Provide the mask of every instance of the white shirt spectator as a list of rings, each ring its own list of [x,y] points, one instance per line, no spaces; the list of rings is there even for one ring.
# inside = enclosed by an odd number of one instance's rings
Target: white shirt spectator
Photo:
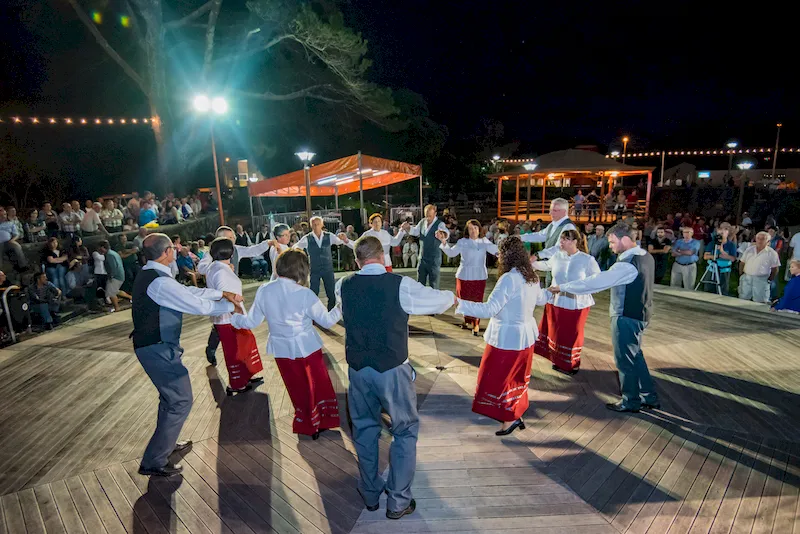
[[[800,232],[798,232],[790,239],[789,247],[793,249],[792,259],[800,260]]]
[[[484,336],[486,343],[498,349],[518,351],[532,346],[538,338],[538,330],[534,310],[537,305],[542,306],[547,302],[548,293],[535,283],[528,283],[515,268],[499,277],[499,279],[486,303],[471,302],[459,299],[459,304],[455,313],[467,316],[491,319]]]
[[[313,325],[313,321],[325,328],[330,328],[341,319],[341,309],[337,306],[329,312],[316,295],[309,289],[287,278],[279,278],[260,287],[257,292],[252,306],[247,315],[235,314],[230,321],[235,328],[253,330],[266,319],[269,327],[269,335],[266,348],[267,354],[271,354],[276,358],[296,359],[305,357],[322,348],[322,340]]]
[[[106,275],[107,273],[105,266],[105,256],[96,251],[93,251],[92,255],[94,266],[94,275]]]
[[[481,238],[474,240],[467,238],[461,238],[453,245],[447,245],[443,244],[439,246],[449,258],[461,255],[461,261],[456,273],[456,278],[466,281],[479,280],[486,280],[488,277],[488,271],[486,265],[486,254],[488,253],[496,256],[498,251],[498,247],[485,238]]]
[[[767,245],[758,253],[756,245],[751,245],[742,256],[740,260],[744,265],[744,274],[761,277],[770,275],[773,268],[777,268],[781,265],[779,257],[776,251]]]
[[[541,271],[551,271],[554,285],[561,285],[571,281],[581,280],[601,272],[598,263],[593,256],[579,251],[571,256],[561,250],[547,260],[532,262],[534,269]],[[563,309],[576,310],[587,308],[593,306],[595,302],[591,294],[577,295],[563,292],[556,295],[550,294],[548,302]]]
[[[80,222],[80,227],[83,232],[97,232],[101,224],[101,219],[97,212],[93,209],[89,209],[83,218]]]
[[[387,267],[392,265],[391,256],[391,247],[399,246],[406,234],[403,228],[399,230],[396,236],[392,237],[388,231],[382,229],[377,232],[370,228],[370,229],[364,232],[361,237],[370,236],[377,238],[382,244],[384,251],[384,263]],[[354,250],[356,242],[351,240],[345,245]]]
[[[243,295],[242,288],[242,282],[234,272],[230,265],[219,261],[215,261],[209,266],[206,277],[206,284],[209,289],[214,289],[223,292],[229,292],[238,295]],[[232,313],[228,313],[218,316],[212,316],[211,319],[214,324],[231,324]]]

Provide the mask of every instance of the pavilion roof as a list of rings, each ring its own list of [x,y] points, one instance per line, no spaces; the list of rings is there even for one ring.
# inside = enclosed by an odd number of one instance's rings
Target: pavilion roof
[[[620,174],[641,174],[654,171],[654,167],[645,167],[628,165],[593,151],[577,149],[566,149],[545,154],[529,161],[538,164],[533,172],[528,171],[521,165],[511,167],[503,172],[490,174],[489,178],[499,178],[526,175],[545,175],[553,173],[579,173],[596,174],[610,172],[616,172]]]

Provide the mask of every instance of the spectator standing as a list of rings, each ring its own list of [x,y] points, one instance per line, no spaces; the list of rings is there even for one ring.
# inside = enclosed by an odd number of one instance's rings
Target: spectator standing
[[[666,272],[668,261],[668,255],[671,249],[672,242],[667,237],[663,228],[656,229],[656,237],[650,241],[647,247],[648,251],[654,258],[654,283],[660,284]]]
[[[39,315],[47,329],[52,329],[54,323],[58,324],[58,318],[56,314],[59,309],[59,300],[63,292],[53,284],[49,282],[45,273],[36,273],[34,276],[34,283],[29,286],[27,290],[29,303],[33,312]]]
[[[704,247],[708,240],[708,227],[704,218],[702,217],[698,217],[692,228],[694,233],[693,238],[701,242],[702,246]]]
[[[66,202],[62,204],[62,211],[59,217],[62,237],[69,239],[71,239],[75,236],[80,234],[81,219],[78,214],[74,212],[70,203]]]
[[[600,199],[595,190],[593,188],[588,194],[585,201],[588,211],[588,215],[590,220],[597,220],[598,218],[600,202]]]
[[[617,218],[621,218],[624,214],[628,207],[628,199],[625,194],[624,190],[620,190],[617,195],[614,207],[614,211],[617,217]]]
[[[139,249],[132,243],[128,242],[126,235],[123,233],[118,235],[118,244],[115,249],[121,258],[125,272],[125,279],[126,283],[131,289],[134,281],[140,270],[140,265],[138,259],[140,249]]]
[[[765,303],[770,302],[770,285],[777,275],[780,264],[778,255],[769,245],[769,233],[761,231],[756,235],[755,244],[750,246],[741,257],[739,268],[740,277],[739,284],[739,298],[756,302]]]
[[[601,270],[607,270],[609,266],[610,253],[608,240],[605,234],[605,227],[599,223],[594,229],[594,234],[588,235],[587,240],[588,253],[593,256],[600,266]]]
[[[716,260],[719,277],[720,288],[722,295],[729,296],[729,289],[732,264],[737,260],[737,248],[735,243],[729,239],[730,237],[731,227],[729,223],[722,223],[717,231],[717,235],[720,240],[720,244],[716,244],[713,239],[705,248],[704,259],[713,262],[716,250]],[[717,292],[713,284],[706,283],[705,289],[710,292]]]
[[[80,227],[84,236],[92,236],[97,234],[101,230],[107,235],[109,232],[102,223],[99,213],[101,211],[102,207],[98,201],[92,204],[91,209],[87,209],[86,213],[82,221],[80,221]]]
[[[574,213],[577,219],[581,219],[580,218],[583,212],[584,204],[586,197],[585,198],[580,189],[577,193],[573,199]]]
[[[98,245],[98,250],[105,258],[105,266],[108,273],[104,291],[106,298],[110,300],[115,312],[120,310],[119,301],[119,295],[131,301],[131,295],[121,290],[122,286],[125,281],[125,273],[122,260],[119,254],[111,248],[108,240],[104,240]]]
[[[78,214],[78,215],[81,221],[85,215],[85,211],[81,208],[79,201],[75,200],[73,200],[72,202],[71,200],[72,211]]]
[[[123,221],[124,217],[122,211],[115,206],[112,199],[105,200],[105,206],[103,210],[101,210],[99,215],[103,225],[109,233],[118,233],[123,231]]]
[[[3,254],[7,256],[17,271],[23,271],[27,267],[28,263],[21,246],[18,241],[22,236],[17,233],[17,225],[9,220],[5,208],[0,206],[0,249],[2,249]]]
[[[610,189],[603,198],[604,207],[603,222],[613,220],[613,216],[614,210],[616,203],[615,198],[612,191]]]
[[[92,258],[94,269],[94,279],[98,290],[102,289],[105,293],[105,289],[108,277],[105,262],[105,255],[101,253],[99,249],[92,252]],[[108,304],[110,301],[104,293]]]
[[[694,230],[690,227],[686,227],[682,228],[682,239],[677,240],[672,247],[671,254],[675,260],[672,267],[670,285],[672,287],[682,287],[685,289],[693,289],[695,283],[697,272],[697,265],[701,248],[701,243],[693,238]]]
[[[25,241],[28,243],[33,243],[45,241],[47,237],[46,231],[47,227],[45,223],[39,220],[39,210],[33,209],[30,214],[28,220],[24,223]]]

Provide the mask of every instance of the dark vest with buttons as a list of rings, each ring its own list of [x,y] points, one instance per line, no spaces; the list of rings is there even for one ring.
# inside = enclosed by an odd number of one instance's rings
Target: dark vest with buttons
[[[427,234],[422,235],[422,230],[424,219],[418,223],[420,231],[419,237],[420,245],[420,261],[435,266],[440,266],[442,261],[442,254],[440,248],[440,242],[435,236],[440,221],[437,217],[429,227]]]
[[[147,291],[150,284],[160,276],[170,276],[155,269],[143,269],[135,278],[132,293],[132,316],[135,329],[131,335],[135,349],[163,343],[179,346],[180,337],[182,328],[182,313],[159,305],[148,296]]]
[[[343,280],[341,287],[342,309],[346,335],[345,345],[347,362],[350,367],[357,371],[369,366],[379,372],[384,372],[403,364],[408,357],[408,315],[400,304],[399,294],[402,276],[390,273],[379,275],[362,275],[354,274]]]
[[[624,259],[620,259],[616,261],[629,263],[635,267],[638,273],[637,277],[629,284],[611,288],[610,312],[611,317],[617,317],[621,316],[640,321],[649,322],[652,314],[652,296],[654,281],[655,262],[653,258],[648,252],[643,255],[632,255]]]
[[[310,268],[312,272],[321,272],[327,270],[333,270],[330,236],[329,232],[323,232],[322,243],[319,247],[313,233],[308,233],[307,240],[307,249],[310,261]]]

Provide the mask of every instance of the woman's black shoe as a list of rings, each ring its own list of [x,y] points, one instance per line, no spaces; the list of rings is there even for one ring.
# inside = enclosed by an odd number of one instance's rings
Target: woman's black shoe
[[[504,436],[509,435],[518,428],[521,430],[525,430],[525,425],[521,417],[512,424],[512,425],[505,430],[500,430],[495,433],[496,436]]]
[[[249,381],[249,383],[255,385],[255,384],[259,384],[264,382],[264,378],[262,377],[254,377],[256,378],[251,378]]]
[[[318,440],[319,437],[321,433],[327,429],[321,429],[311,435],[313,441],[314,440]]]
[[[232,396],[235,394],[243,393],[252,390],[253,386],[251,384],[247,384],[244,388],[238,389],[234,389],[229,386],[226,387],[226,390],[227,396]]]
[[[577,374],[579,369],[565,370],[560,368],[555,365],[552,365],[552,369],[563,374],[569,375],[571,376]]]

